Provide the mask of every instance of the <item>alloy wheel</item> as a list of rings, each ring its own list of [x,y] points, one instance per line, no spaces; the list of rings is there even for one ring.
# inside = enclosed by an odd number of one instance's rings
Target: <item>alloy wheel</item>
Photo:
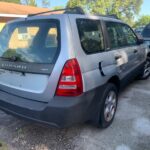
[[[106,96],[105,104],[104,113],[104,117],[107,122],[110,122],[113,118],[114,117],[117,105],[117,96],[115,92],[116,91],[110,91],[108,94],[107,98]]]

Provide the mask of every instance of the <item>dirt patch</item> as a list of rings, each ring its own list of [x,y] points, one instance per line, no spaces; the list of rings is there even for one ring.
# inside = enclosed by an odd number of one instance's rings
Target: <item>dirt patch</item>
[[[8,150],[7,146],[4,142],[0,141],[0,150]]]

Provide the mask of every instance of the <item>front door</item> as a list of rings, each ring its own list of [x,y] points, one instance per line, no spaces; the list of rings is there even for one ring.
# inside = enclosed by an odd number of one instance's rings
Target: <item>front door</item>
[[[114,58],[116,62],[118,74],[119,74],[121,78],[123,78],[127,75],[135,68],[135,64],[137,60],[137,56],[138,50],[133,46],[128,44],[128,38],[127,40],[128,35],[126,35],[123,31],[124,24],[122,23],[115,22],[105,21],[106,32],[107,32],[109,43],[110,48],[108,50],[114,51],[113,52]]]

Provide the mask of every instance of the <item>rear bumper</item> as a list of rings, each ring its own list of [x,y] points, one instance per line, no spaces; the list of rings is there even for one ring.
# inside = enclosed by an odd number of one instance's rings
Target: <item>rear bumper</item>
[[[68,127],[72,125],[72,124],[79,123],[89,120],[97,112],[100,100],[101,91],[103,88],[101,87],[96,89],[89,92],[85,93],[80,96],[76,97],[55,97],[48,103],[39,102],[27,99],[20,97],[1,91],[0,92],[0,109],[6,112],[19,117],[24,118],[44,124],[60,128]]]

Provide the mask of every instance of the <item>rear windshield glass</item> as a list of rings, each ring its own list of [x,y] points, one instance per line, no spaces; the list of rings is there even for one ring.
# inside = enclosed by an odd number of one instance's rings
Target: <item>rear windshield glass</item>
[[[8,24],[2,31],[0,34],[0,58],[8,59],[18,61],[30,63],[52,63],[56,60],[55,59],[58,54],[60,45],[59,26],[59,21],[55,20],[37,20],[33,21],[26,21]]]
[[[150,23],[149,25],[144,28],[146,29],[144,29],[142,34],[144,38],[145,37],[146,37],[150,38]]]

